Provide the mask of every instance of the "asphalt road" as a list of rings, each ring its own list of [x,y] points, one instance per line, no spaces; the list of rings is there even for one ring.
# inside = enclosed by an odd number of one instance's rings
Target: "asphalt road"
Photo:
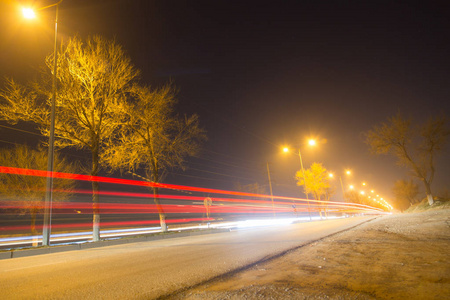
[[[173,293],[181,289],[189,287],[225,273],[235,270],[264,259],[365,222],[374,217],[356,217],[352,218],[303,223],[281,226],[240,230],[222,233],[204,235],[135,243],[26,257],[0,260],[0,299],[152,299]]]

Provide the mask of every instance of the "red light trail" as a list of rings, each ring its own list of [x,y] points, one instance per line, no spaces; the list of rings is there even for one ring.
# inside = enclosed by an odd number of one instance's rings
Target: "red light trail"
[[[196,195],[184,195],[160,194],[156,197],[169,203],[160,203],[167,217],[165,222],[169,224],[177,224],[195,222],[210,222],[238,216],[250,216],[271,217],[275,214],[282,218],[294,214],[309,212],[335,214],[384,214],[383,210],[362,204],[302,199],[289,197],[273,196],[274,206],[270,200],[271,196],[267,195],[215,189],[185,186],[124,179],[55,172],[8,167],[0,167],[0,173],[16,175],[45,177],[50,174],[54,178],[93,182],[98,182],[126,186],[154,187],[174,191],[186,191],[200,193],[214,194],[220,197],[211,196],[211,205],[208,210],[213,217],[205,218],[206,210],[204,203],[205,197]],[[121,227],[159,225],[160,221],[158,217],[158,205],[150,203],[108,203],[98,203],[100,213],[105,216],[116,215],[126,215],[144,218],[147,220],[101,221],[102,228],[109,227]],[[73,215],[78,217],[78,222],[68,223],[69,219],[65,219],[65,224],[52,224],[52,228],[61,230],[79,229],[91,227],[93,222],[85,222],[86,218],[92,215],[93,204],[89,202],[61,202],[55,201],[52,208],[54,216],[62,216]],[[113,191],[99,191],[98,194],[102,196],[124,198],[129,202],[145,199],[151,200],[155,197],[153,193]],[[6,212],[22,210],[26,207],[26,201],[0,201],[0,210]],[[1,232],[13,232],[29,230],[29,225],[10,225],[0,227]],[[65,192],[75,195],[88,195],[93,193],[89,190],[54,190],[58,192]],[[35,208],[43,209],[43,203],[34,202]],[[180,215],[190,215],[190,218],[179,218]],[[36,226],[36,230],[41,230],[43,226]],[[176,204],[172,201],[181,201]]]

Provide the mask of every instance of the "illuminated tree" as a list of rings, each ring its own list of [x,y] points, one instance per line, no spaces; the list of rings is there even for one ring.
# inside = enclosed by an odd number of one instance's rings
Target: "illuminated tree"
[[[409,206],[418,202],[417,196],[419,193],[419,186],[411,180],[397,180],[394,185],[392,190],[396,200],[398,207],[403,210],[409,207]]]
[[[109,137],[120,126],[128,91],[134,79],[138,76],[138,72],[133,66],[118,43],[96,36],[88,38],[84,44],[78,37],[69,39],[67,43],[62,46],[58,57],[57,82],[58,88],[56,102],[55,147],[70,147],[89,150],[91,157],[90,175],[98,175],[100,163],[99,158],[102,150],[111,146]],[[41,80],[24,87],[19,85],[12,80],[8,81],[6,87],[0,94],[3,99],[0,105],[0,118],[14,124],[20,120],[33,122],[38,125],[42,133],[48,136],[49,132],[51,88],[51,73],[53,61],[53,56],[49,55],[46,60],[47,70],[43,75]],[[93,238],[96,242],[100,237],[99,232],[100,216],[98,206],[98,182],[92,182],[93,196]]]
[[[424,184],[429,204],[431,206],[434,202],[431,187],[435,171],[434,160],[436,155],[444,148],[450,131],[448,130],[445,117],[439,117],[431,118],[426,122],[417,128],[413,127],[411,119],[404,119],[399,113],[396,116],[389,118],[387,122],[375,127],[366,133],[366,142],[374,154],[390,154],[395,156],[399,165],[408,167],[412,171],[413,175],[420,179]]]
[[[363,202],[363,198],[361,194],[356,191],[352,190],[345,192],[345,199],[349,200],[347,201],[353,203],[357,203],[362,204]]]
[[[145,173],[145,179],[149,181],[159,183],[166,175],[169,170],[185,167],[185,158],[197,154],[200,148],[201,142],[206,139],[205,131],[199,127],[198,115],[179,117],[174,112],[174,108],[177,101],[175,97],[176,91],[170,84],[157,89],[136,85],[129,91],[134,100],[125,105],[123,111],[124,121],[121,127],[110,138],[110,145],[102,154],[102,161],[114,169],[126,169],[135,174],[136,169],[143,169]],[[153,187],[154,200],[159,212],[162,230],[166,230],[165,215],[158,198],[158,188]]]
[[[328,174],[330,173],[323,167],[321,163],[313,163],[310,168],[305,170],[304,175],[302,170],[296,171],[297,186],[303,186],[305,193],[309,194],[313,194],[315,199],[320,200],[322,196],[326,197],[328,192],[328,199],[332,191]]]
[[[31,217],[31,234],[37,235],[35,224],[37,214],[43,210],[44,206],[46,177],[27,176],[23,175],[5,174],[0,174],[0,194],[3,200],[7,199],[16,202],[21,213],[29,213]],[[18,145],[13,148],[8,148],[0,149],[0,165],[5,166],[29,169],[43,170],[47,170],[47,151],[42,149],[34,150],[22,145]],[[64,201],[68,200],[75,185],[74,180],[61,179],[55,178],[53,181],[54,190],[53,197],[53,201]],[[54,170],[60,172],[75,173],[76,169],[74,165],[68,162],[55,153]]]
[[[323,167],[321,163],[313,163],[309,169],[304,170],[304,177],[302,169],[296,172],[297,186],[303,186],[305,193],[309,194],[313,194],[315,199],[319,200],[323,197],[324,201],[328,201],[334,192],[334,188],[331,187],[330,181],[329,172]],[[326,207],[325,209],[325,215],[326,213]],[[321,217],[322,215],[320,210]]]
[[[378,207],[382,208],[377,202],[372,199],[374,198],[370,198],[366,195],[354,190],[350,190],[345,193],[345,198],[350,202],[355,203],[368,205],[374,207]]]
[[[266,189],[265,187],[260,185],[256,182],[252,184],[242,185],[242,184],[238,182],[234,184],[234,190],[241,192],[247,193],[258,194],[266,194]]]

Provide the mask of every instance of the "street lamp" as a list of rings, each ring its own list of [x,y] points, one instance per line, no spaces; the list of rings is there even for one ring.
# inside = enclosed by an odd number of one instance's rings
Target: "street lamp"
[[[42,239],[42,245],[47,246],[50,244],[51,224],[53,185],[54,149],[54,138],[55,116],[56,89],[57,71],[57,34],[58,12],[59,4],[64,0],[59,0],[58,2],[38,9],[41,10],[56,6],[55,25],[54,54],[53,78],[52,81],[52,92],[51,113],[50,132],[48,153],[47,174],[46,189],[44,211],[44,215]],[[35,18],[35,12],[29,8],[23,8],[22,11],[24,17],[30,19]]]
[[[271,198],[273,213],[274,219],[276,216],[274,205],[273,193],[271,181],[269,165],[269,162],[267,162],[267,168],[269,184]]]
[[[23,16],[27,19],[32,19],[36,18],[36,15],[33,9],[29,8],[23,8],[22,10]]]
[[[306,182],[305,171],[303,165],[301,152],[299,147],[298,152],[298,154],[300,161],[302,173],[305,182],[305,186],[306,186]],[[310,209],[310,205],[309,200],[308,193],[305,193],[308,205],[308,210],[310,221],[312,220]],[[316,145],[316,141],[314,139],[311,139],[307,141],[310,146],[314,146]],[[284,146],[283,151],[286,153],[290,152],[289,148]]]
[[[314,139],[310,139],[309,141],[308,139],[308,144],[311,146],[315,146],[316,145],[316,141]]]
[[[342,178],[343,177],[339,176],[340,184],[341,184],[341,188],[343,196],[343,200],[345,201],[345,197],[346,199],[345,195],[343,183]],[[347,176],[350,176],[351,175],[351,171],[347,169],[347,170],[344,171]],[[350,188],[352,188],[351,186]]]

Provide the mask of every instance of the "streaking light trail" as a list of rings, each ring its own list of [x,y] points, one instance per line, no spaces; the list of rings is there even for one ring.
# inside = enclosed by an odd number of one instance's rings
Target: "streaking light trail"
[[[161,231],[159,215],[162,209],[165,215],[165,222],[171,225],[169,230],[184,230],[196,228],[243,228],[255,226],[289,224],[295,221],[302,221],[308,211],[317,214],[313,219],[336,218],[362,214],[385,214],[386,212],[381,209],[361,204],[314,200],[309,200],[309,207],[306,199],[288,197],[274,196],[274,206],[269,195],[167,184],[135,180],[104,177],[7,167],[0,167],[0,173],[18,176],[32,176],[45,177],[50,174],[53,178],[110,184],[115,186],[151,188],[156,187],[170,194],[160,193],[157,197],[162,205],[152,203],[155,196],[150,192],[106,191],[99,191],[98,195],[103,199],[98,205],[102,218],[101,225],[101,237],[105,238],[156,232]],[[60,193],[70,193],[71,199],[66,202],[53,202],[53,209],[52,241],[88,240],[91,233],[89,229],[92,225],[92,202],[78,201],[82,197],[93,194],[91,190],[54,190]],[[14,216],[19,211],[27,211],[27,201],[6,201],[0,201],[0,212],[11,221],[0,223],[0,246],[13,243],[20,244],[27,244],[41,239],[24,235],[30,228],[30,224]],[[38,222],[34,228],[37,232],[42,230],[42,225]],[[43,204],[34,203],[37,210],[42,210]],[[188,192],[192,195],[179,195],[180,192]],[[276,218],[272,218],[275,212]]]

